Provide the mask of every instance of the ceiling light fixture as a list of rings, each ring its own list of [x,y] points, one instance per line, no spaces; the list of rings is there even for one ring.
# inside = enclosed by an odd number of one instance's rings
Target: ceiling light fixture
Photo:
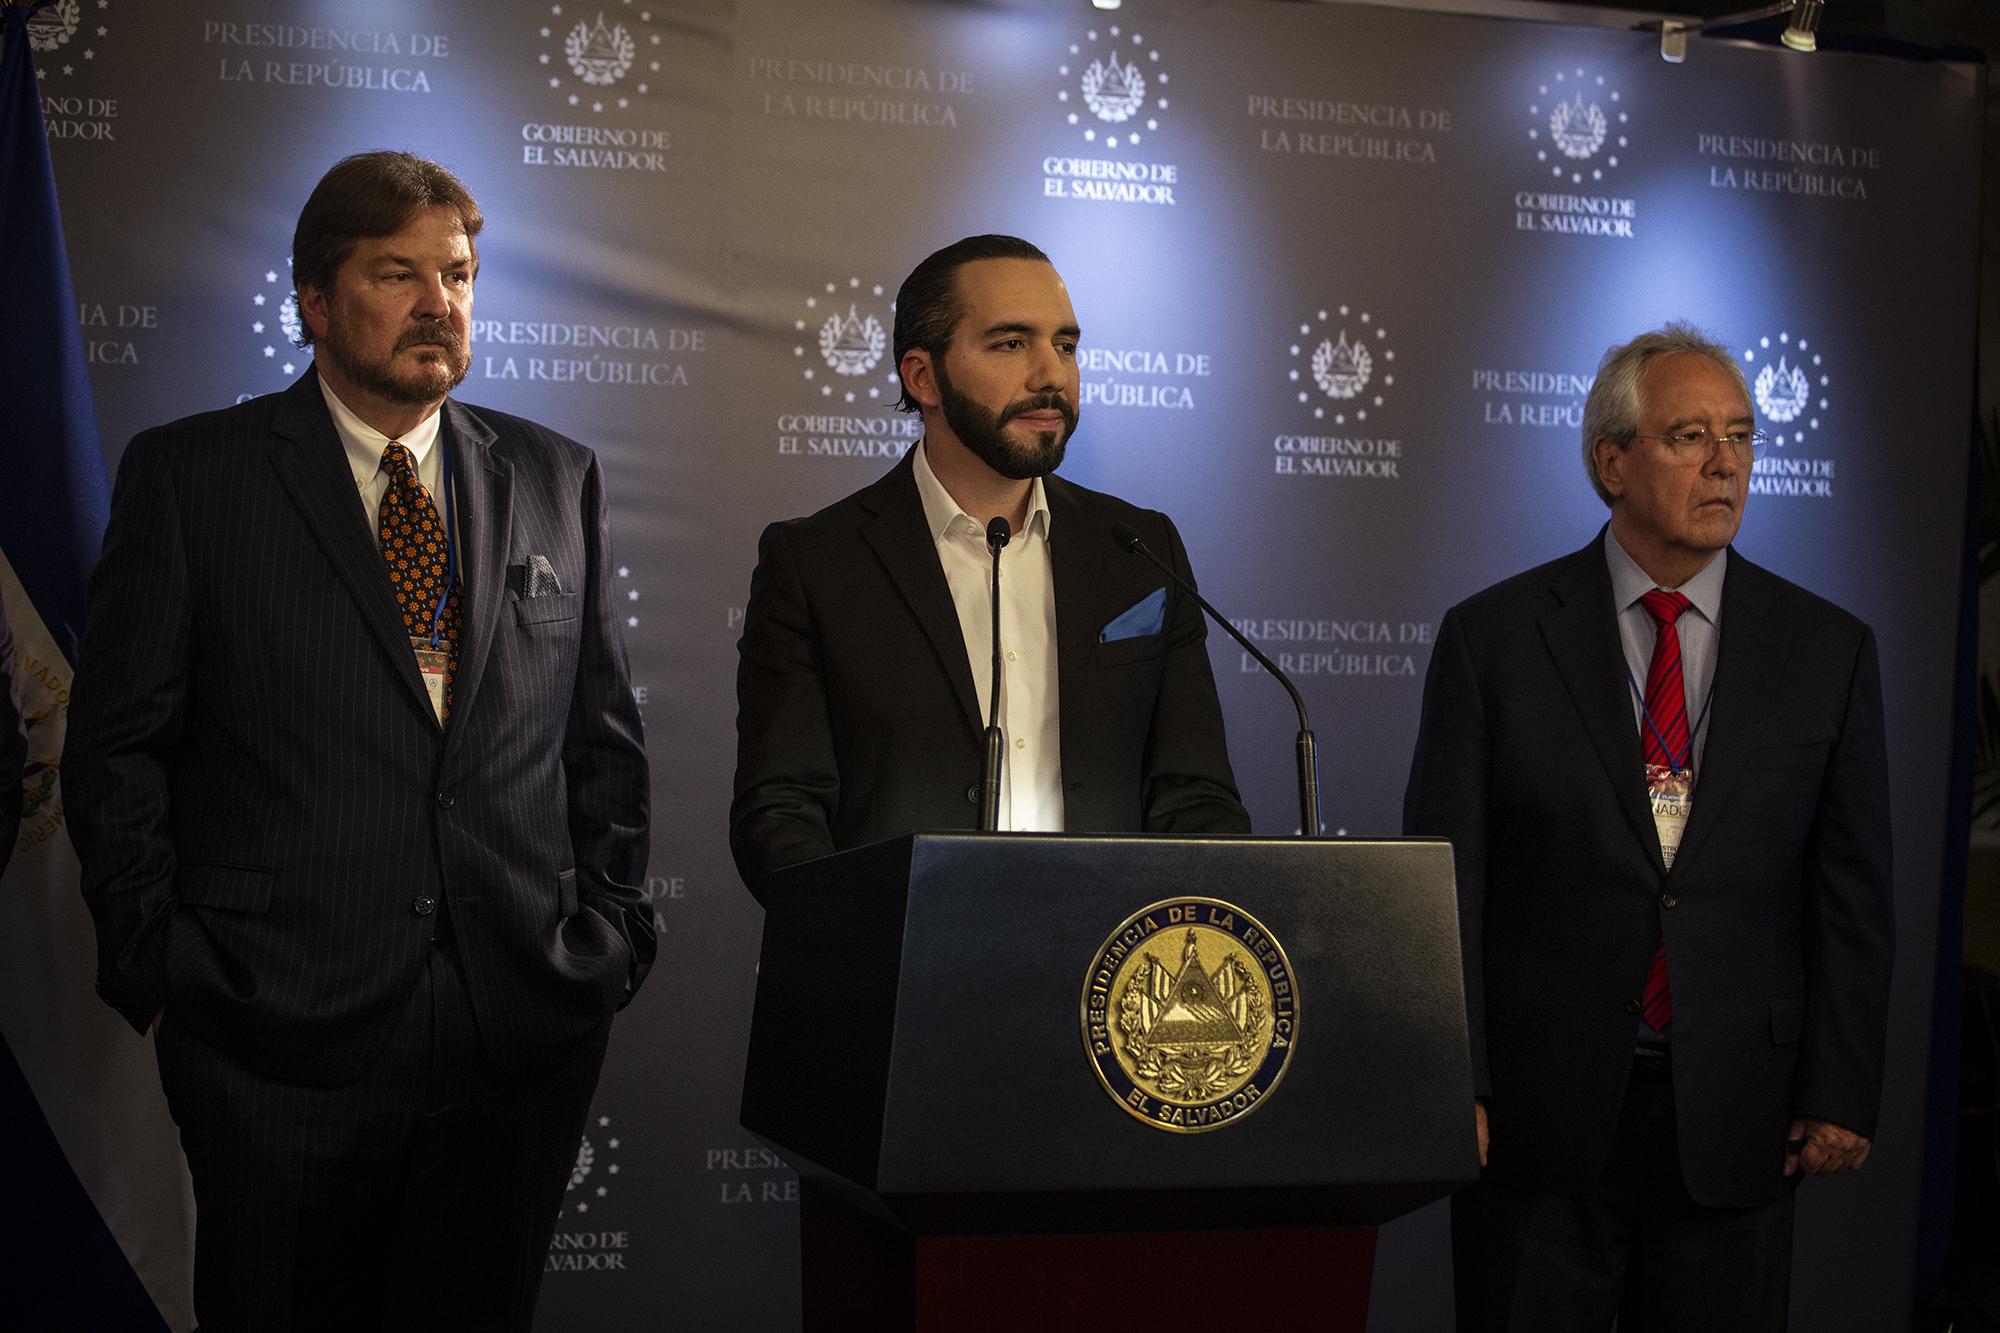
[[[1669,63],[1681,63],[1686,59],[1689,33],[1700,33],[1790,13],[1791,20],[1779,39],[1789,49],[1809,53],[1816,50],[1816,34],[1824,9],[1824,0],[1778,0],[1778,2],[1751,10],[1724,15],[1694,23],[1667,20],[1659,25],[1662,58]]]

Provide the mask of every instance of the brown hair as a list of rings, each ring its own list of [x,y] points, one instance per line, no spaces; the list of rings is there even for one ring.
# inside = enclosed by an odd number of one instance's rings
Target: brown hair
[[[358,241],[394,235],[421,210],[438,206],[456,211],[469,242],[476,238],[483,225],[483,215],[467,188],[445,167],[406,152],[377,151],[351,155],[338,162],[319,180],[300,213],[292,244],[292,275],[295,292],[302,294],[308,288],[330,293],[336,274]],[[303,326],[297,344],[305,348],[314,340],[310,329]]]

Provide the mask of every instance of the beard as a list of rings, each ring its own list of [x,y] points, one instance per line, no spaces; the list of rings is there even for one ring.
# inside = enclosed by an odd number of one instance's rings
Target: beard
[[[465,341],[447,321],[435,321],[413,327],[401,335],[388,355],[379,361],[366,361],[348,344],[337,321],[330,320],[325,335],[315,341],[314,354],[331,362],[350,383],[390,401],[410,406],[424,406],[441,399],[464,380],[469,371],[470,357]],[[411,369],[398,369],[395,359],[404,349],[421,345],[436,345],[442,356]]]
[[[1063,394],[1044,394],[1012,402],[996,413],[955,390],[939,356],[933,360],[933,369],[941,399],[941,409],[946,421],[961,442],[996,473],[1012,480],[1030,480],[1053,472],[1063,463],[1067,440],[1074,432],[1079,417],[1076,409]],[[1061,431],[1037,431],[1034,443],[1023,443],[1006,433],[1007,424],[1025,413],[1054,409],[1065,422]]]

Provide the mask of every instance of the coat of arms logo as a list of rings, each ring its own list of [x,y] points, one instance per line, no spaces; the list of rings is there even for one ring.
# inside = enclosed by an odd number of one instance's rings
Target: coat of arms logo
[[[1603,74],[1593,74],[1581,66],[1559,71],[1537,87],[1536,96],[1528,108],[1531,120],[1528,137],[1537,144],[1537,160],[1549,167],[1553,177],[1575,184],[1602,180],[1606,171],[1619,165],[1619,154],[1630,145],[1626,130],[1630,119],[1619,90],[1609,84]]]
[[[1265,1001],[1238,955],[1230,953],[1211,974],[1202,964],[1197,933],[1189,929],[1177,968],[1150,954],[1126,985],[1117,1022],[1121,1044],[1133,1074],[1162,1094],[1184,1100],[1209,1100],[1252,1070],[1269,1020]]]
[[[1388,389],[1395,384],[1393,349],[1388,345],[1386,329],[1370,312],[1344,305],[1316,310],[1314,317],[1297,325],[1298,340],[1288,347],[1293,364],[1288,374],[1301,404],[1312,403],[1314,419],[1323,420],[1330,416],[1337,425],[1367,421],[1371,410],[1382,407]],[[1317,387],[1324,399],[1315,403],[1309,385]]]
[[[83,0],[57,0],[33,13],[25,22],[31,50],[49,58],[37,60],[36,76],[45,83],[53,76],[61,77],[72,76],[97,58],[96,44],[109,35],[105,13],[112,0],[94,0],[94,7]]]
[[[37,13],[28,20],[27,27],[32,49],[39,51],[50,51],[59,47],[76,35],[81,19],[79,0],[58,0],[58,2]]]
[[[607,26],[604,16],[600,12],[593,25],[578,21],[565,38],[564,52],[572,71],[586,84],[604,87],[614,84],[629,71],[636,53],[636,42],[622,23]]]
[[[1105,943],[1086,980],[1082,1014],[1085,1042],[1103,1086],[1128,1113],[1156,1128],[1189,1134],[1225,1126],[1263,1102],[1282,1076],[1298,1038],[1297,993],[1285,951],[1263,925],[1240,908],[1211,898],[1187,898],[1155,903],[1122,922]]]
[[[1787,331],[1761,337],[1756,344],[1742,354],[1758,413],[1771,427],[1771,443],[1777,447],[1801,444],[1820,426],[1820,414],[1829,409],[1830,376],[1826,373],[1823,354],[1813,349],[1805,337],[1796,337]]]
[[[1146,43],[1140,33],[1127,33],[1117,24],[1103,31],[1089,29],[1084,42],[1070,43],[1057,71],[1063,80],[1056,99],[1067,108],[1067,124],[1081,127],[1084,140],[1111,148],[1139,143],[1143,134],[1159,129],[1158,113],[1167,110],[1169,74],[1160,66],[1160,52]],[[1081,97],[1081,111],[1072,103],[1072,90]],[[1108,53],[1098,53],[1107,45]]]
[[[865,285],[857,275],[840,282],[829,282],[804,300],[804,313],[794,319],[794,357],[800,361],[803,378],[818,385],[822,397],[839,397],[843,402],[880,401],[886,392],[893,398],[901,385],[895,365],[883,366],[895,309],[894,299],[882,284]],[[808,356],[809,343],[817,348],[818,362]],[[831,371],[834,378],[824,378],[821,371]]]
[[[879,362],[886,346],[886,333],[880,320],[871,312],[863,319],[856,304],[851,303],[845,316],[830,314],[821,326],[819,338],[820,351],[827,364],[837,373],[844,376],[864,375]]]
[[[663,71],[659,57],[662,37],[655,29],[655,15],[650,4],[634,4],[634,0],[609,0],[595,9],[578,6],[573,12],[562,2],[549,5],[549,18],[538,30],[546,46],[539,55],[539,63],[550,72],[546,83],[571,107],[601,115],[628,111],[636,100],[648,97]],[[565,93],[565,65],[575,89]]]

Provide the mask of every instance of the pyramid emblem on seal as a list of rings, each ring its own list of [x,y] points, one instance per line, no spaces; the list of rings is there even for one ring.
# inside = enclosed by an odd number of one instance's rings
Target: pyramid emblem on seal
[[[1154,1046],[1199,1047],[1236,1044],[1244,1040],[1244,1033],[1232,1014],[1217,982],[1203,968],[1198,957],[1195,932],[1188,931],[1181,968],[1177,976],[1150,956],[1151,978],[1155,989],[1166,993],[1155,996],[1160,1002],[1159,1014],[1146,1034]]]

